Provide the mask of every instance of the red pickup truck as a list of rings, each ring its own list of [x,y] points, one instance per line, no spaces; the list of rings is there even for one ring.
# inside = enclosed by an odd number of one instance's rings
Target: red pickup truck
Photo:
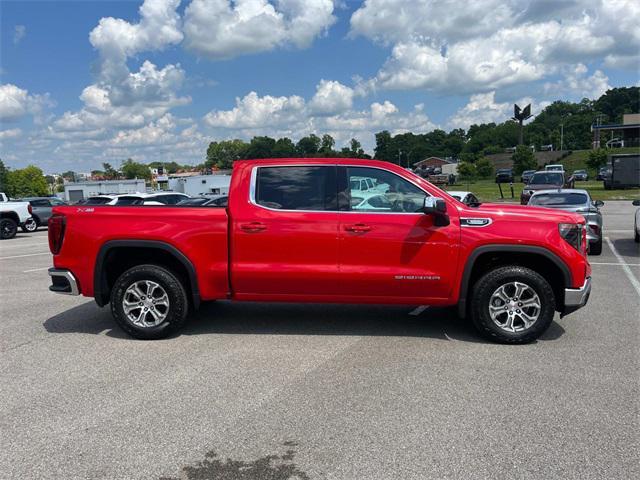
[[[162,338],[182,327],[190,310],[197,309],[201,302],[222,299],[271,302],[359,303],[456,306],[460,316],[469,316],[481,333],[496,341],[522,344],[536,339],[548,328],[556,311],[564,316],[586,304],[591,288],[584,218],[578,214],[525,206],[488,204],[467,206],[416,175],[387,162],[356,159],[303,159],[238,160],[234,166],[227,207],[169,206],[57,206],[49,223],[49,241],[55,267],[49,270],[52,292],[93,297],[99,306],[110,304],[114,319],[129,335],[145,339]]]

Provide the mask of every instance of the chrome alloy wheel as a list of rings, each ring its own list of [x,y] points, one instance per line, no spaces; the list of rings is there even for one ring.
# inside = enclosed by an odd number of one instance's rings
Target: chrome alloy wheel
[[[35,219],[31,218],[27,220],[24,225],[26,230],[29,232],[32,232],[37,230],[38,225]]]
[[[132,323],[140,327],[154,327],[161,324],[167,316],[170,304],[168,296],[165,290],[158,283],[147,280],[141,280],[134,283],[127,288],[123,297],[122,304],[124,312]]]
[[[492,321],[499,327],[508,332],[514,333],[523,331],[528,329],[537,321],[541,311],[541,303],[538,294],[527,284],[515,281],[506,283],[495,290],[490,299],[489,304],[489,311]]]

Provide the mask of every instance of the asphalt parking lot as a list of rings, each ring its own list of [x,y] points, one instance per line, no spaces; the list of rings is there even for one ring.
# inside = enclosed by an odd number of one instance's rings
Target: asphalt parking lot
[[[50,294],[47,270],[51,263],[45,230],[0,242],[0,478],[39,478],[336,479],[513,478],[640,479],[640,353],[640,249],[633,241],[633,206],[628,202],[608,202],[603,209],[606,240],[602,255],[593,258],[593,292],[586,308],[555,322],[540,341],[527,346],[505,346],[483,342],[468,324],[455,318],[449,310],[427,309],[421,312],[408,307],[236,304],[221,302],[204,306],[179,337],[146,343],[130,339],[113,324],[108,309],[99,309],[91,299]]]

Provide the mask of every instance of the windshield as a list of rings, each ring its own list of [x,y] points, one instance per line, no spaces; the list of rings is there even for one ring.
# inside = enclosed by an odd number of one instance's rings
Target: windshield
[[[562,185],[564,181],[563,174],[558,172],[539,172],[534,174],[531,178],[530,183],[533,184],[543,184]]]
[[[552,194],[541,194],[532,196],[529,203],[531,205],[544,206],[548,206],[552,205],[556,206],[561,205],[573,206],[586,204],[588,200],[587,195],[582,193],[554,193]]]

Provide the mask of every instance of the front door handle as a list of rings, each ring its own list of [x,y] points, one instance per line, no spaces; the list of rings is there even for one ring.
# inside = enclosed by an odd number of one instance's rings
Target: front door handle
[[[345,230],[351,232],[358,233],[362,233],[367,232],[371,230],[371,226],[361,223],[357,223],[359,224],[349,225],[345,226]]]
[[[264,224],[260,222],[250,222],[252,223],[242,224],[241,223],[240,227],[243,231],[251,233],[257,233],[266,230],[267,226]]]

